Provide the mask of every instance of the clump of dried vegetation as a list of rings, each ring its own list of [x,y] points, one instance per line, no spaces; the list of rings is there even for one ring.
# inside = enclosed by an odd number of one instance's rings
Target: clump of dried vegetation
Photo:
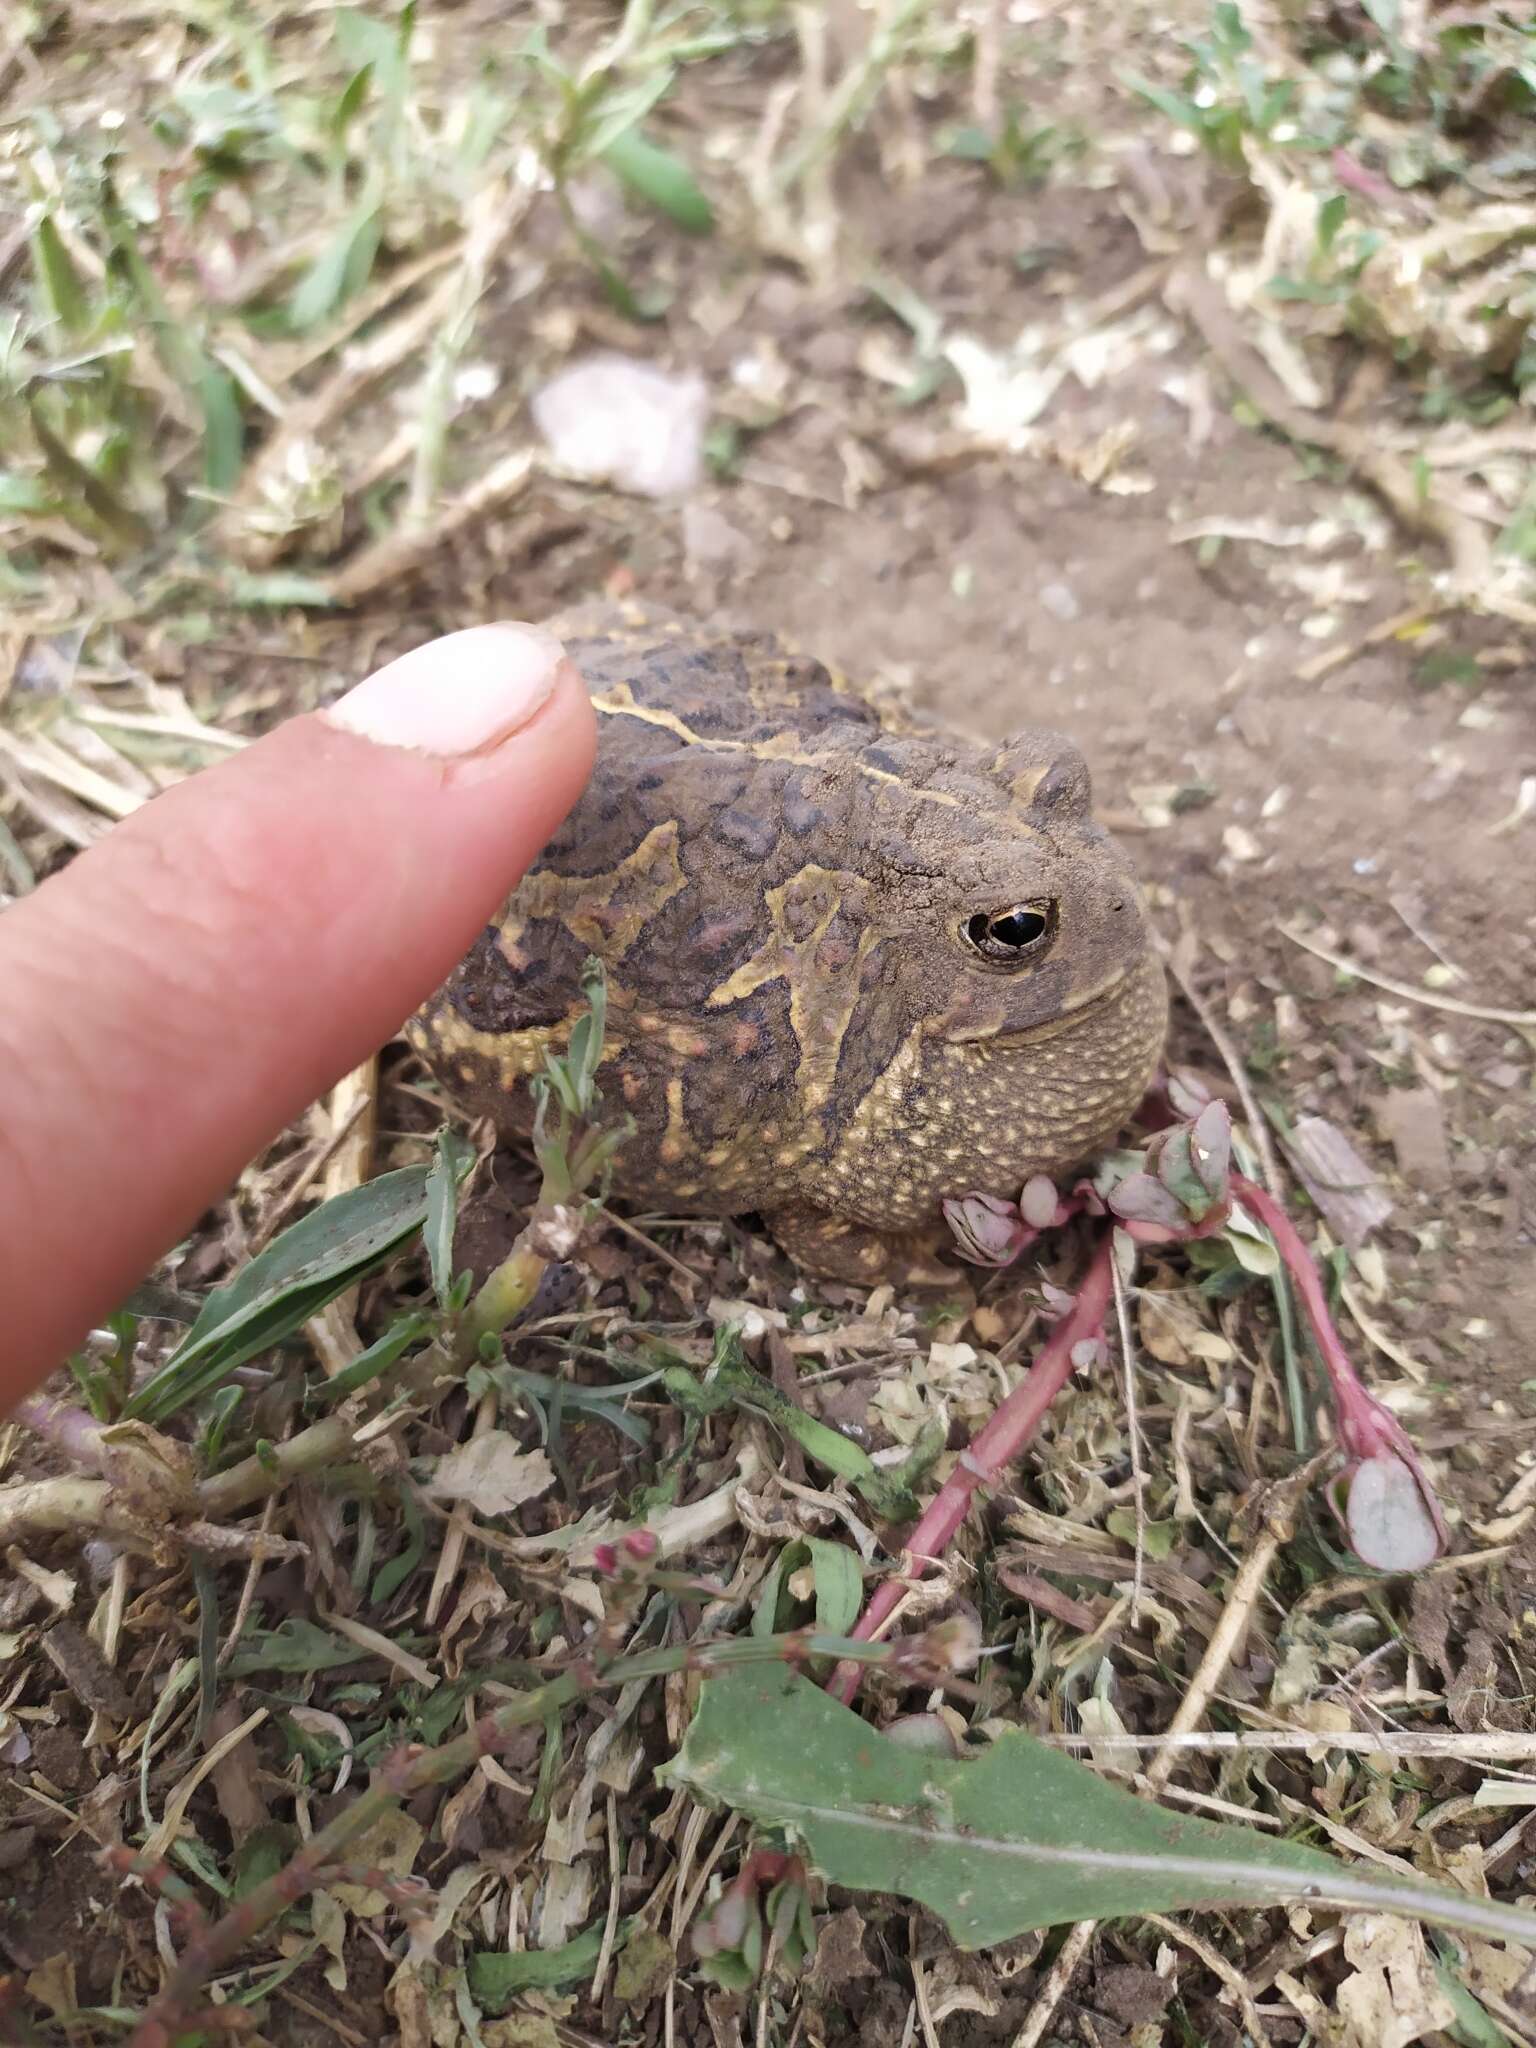
[[[1062,2039],[1085,1972],[1101,2042],[1530,2041],[1532,1737],[1492,1694],[1493,1648],[1447,1666],[1451,1606],[1529,1505],[1524,1480],[1470,1533],[1445,1445],[1431,1455],[1457,1548],[1410,1588],[1390,1568],[1440,1549],[1433,1489],[1401,1432],[1431,1412],[1412,1359],[1370,1317],[1372,1176],[1338,1131],[1293,1128],[1206,1009],[1178,952],[1187,1049],[1239,1121],[1196,1090],[1171,1128],[1075,1192],[1034,1188],[956,1219],[990,1277],[937,1304],[805,1288],[745,1229],[614,1215],[598,1199],[621,1129],[597,1094],[604,997],[548,1079],[531,1167],[477,1153],[396,1047],[286,1134],[0,1443],[2,1888],[27,1905],[0,1988],[0,2034],[21,2042],[374,2036],[501,2048],[608,2040]],[[896,325],[871,358],[868,460],[1063,459],[1041,422],[1060,380],[1171,314],[1198,340],[1253,425],[1374,491],[1421,562],[1403,635],[1452,607],[1536,623],[1534,32],[1515,8],[1221,3],[1170,38],[1151,18],[1085,27],[1081,46],[1117,78],[1104,131],[1029,116],[1042,8],[876,4],[484,8],[22,2],[0,27],[7,309],[0,317],[0,496],[7,658],[0,672],[0,869],[15,896],[154,793],[363,664],[396,623],[369,609],[459,547],[524,561],[611,502],[533,432],[529,399],[585,343],[640,355],[671,298],[723,320],[733,273],[777,264],[836,280],[865,262],[838,181],[862,151],[899,182],[952,155],[1019,189],[1084,174],[1117,183],[1147,258],[1131,285],[994,350],[884,276],[869,281]],[[717,405],[697,455],[729,478],[791,394],[756,384]],[[1346,1306],[1379,1353],[1381,1400],[1347,1391],[1330,1317]],[[1302,1264],[1271,1124],[1308,1205],[1323,1281]],[[1143,1244],[1139,1273],[1088,1242],[1083,1209]]]

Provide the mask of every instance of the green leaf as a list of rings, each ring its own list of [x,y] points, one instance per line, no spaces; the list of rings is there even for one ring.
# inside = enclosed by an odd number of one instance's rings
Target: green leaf
[[[233,488],[244,463],[244,418],[238,385],[228,371],[210,358],[204,357],[197,379],[197,395],[203,419],[204,439],[203,464],[205,482],[210,491],[223,495]]]
[[[1205,126],[1202,110],[1191,100],[1155,85],[1137,74],[1123,73],[1120,79],[1176,125],[1198,132]]]
[[[533,1989],[548,1991],[569,1989],[590,1979],[603,1945],[604,1923],[601,1919],[571,1941],[555,1949],[506,1952],[472,1952],[468,1959],[467,1974],[470,1991],[479,2005],[494,2013],[502,2011],[518,1993]],[[630,1922],[621,1922],[617,1937],[621,1939]]]
[[[688,233],[709,234],[716,224],[713,209],[683,159],[649,140],[635,127],[616,137],[602,152],[602,162],[635,194]]]
[[[365,283],[372,270],[383,228],[379,206],[372,199],[360,206],[316,258],[294,290],[286,311],[291,330],[301,335],[316,327]]]
[[[301,1616],[290,1616],[276,1630],[246,1637],[224,1669],[229,1677],[245,1676],[258,1671],[313,1672],[357,1662],[362,1654],[356,1644],[333,1636]]]
[[[232,1863],[233,1889],[235,1898],[243,1898],[277,1873],[289,1859],[299,1841],[297,1829],[291,1823],[268,1821],[240,1838],[235,1847]]]
[[[1164,1560],[1173,1553],[1180,1535],[1180,1524],[1172,1521],[1147,1521],[1140,1532],[1145,1554],[1155,1560]],[[1106,1518],[1105,1525],[1109,1533],[1132,1548],[1136,1545],[1138,1533],[1135,1512],[1129,1508],[1116,1508]]]
[[[1455,2008],[1455,2017],[1450,2028],[1450,2037],[1464,2048],[1514,2048],[1509,2037],[1491,2018],[1481,2003],[1466,1986],[1455,1968],[1448,1945],[1437,1941],[1438,1953],[1433,1962],[1437,1986]]]
[[[30,406],[30,419],[50,476],[65,496],[78,496],[99,523],[125,544],[141,547],[152,537],[149,523],[129,505],[90,466],[79,460],[46,420],[35,403]]]
[[[1244,1211],[1239,1203],[1233,1202],[1222,1234],[1243,1268],[1249,1273],[1265,1278],[1272,1278],[1280,1271],[1281,1263],[1278,1252],[1268,1234]]]
[[[382,1566],[374,1579],[370,1594],[370,1606],[377,1608],[385,1603],[418,1566],[424,1553],[425,1541],[424,1518],[413,1489],[404,1488],[399,1496],[401,1510],[407,1531],[407,1541],[396,1555]]]
[[[223,580],[223,590],[233,604],[251,607],[284,607],[291,606],[329,608],[334,602],[325,582],[289,570],[255,574],[231,569]]]
[[[792,1620],[780,1620],[781,1594],[789,1577],[809,1563],[814,1577],[815,1628],[822,1634],[848,1635],[857,1617],[862,1600],[863,1580],[857,1557],[846,1546],[810,1536],[784,1546],[770,1571],[754,1612],[751,1627],[753,1635],[764,1636],[795,1625]]]
[[[1292,1842],[1162,1809],[1098,1778],[1093,1771],[1013,1729],[1000,1736],[978,1759],[955,1761],[902,1749],[820,1689],[782,1667],[743,1667],[707,1682],[681,1752],[657,1777],[791,1835],[830,1883],[917,1900],[939,1914],[962,1949],[994,1945],[1031,1929],[1074,1921],[1223,1904],[1271,1905],[1299,1899],[1404,1914],[1529,1945],[1536,1940],[1536,1916],[1429,1883],[1341,1862]]]
[[[328,1403],[339,1401],[380,1377],[429,1328],[428,1318],[419,1313],[411,1312],[397,1317],[385,1332],[354,1359],[347,1367],[315,1389],[317,1397]]]
[[[51,217],[46,214],[37,224],[32,236],[33,263],[51,312],[69,334],[77,336],[87,333],[92,325],[92,314],[84,285]]]
[[[373,64],[369,62],[363,64],[352,74],[329,116],[329,126],[338,138],[342,137],[364,103],[373,79]]]
[[[636,86],[621,92],[605,92],[594,101],[585,125],[572,151],[572,157],[582,161],[604,158],[615,141],[636,127],[669,90],[674,78],[672,70],[663,64]]]
[[[452,1258],[456,1222],[458,1188],[474,1162],[474,1149],[462,1135],[446,1125],[438,1133],[435,1157],[427,1175],[425,1238],[435,1296],[441,1306],[446,1307],[454,1281]]]
[[[182,1344],[126,1405],[125,1415],[158,1423],[213,1389],[250,1358],[284,1339],[327,1303],[386,1260],[421,1227],[426,1215],[426,1168],[408,1166],[332,1198],[280,1234],[227,1285],[211,1292]]]
[[[56,502],[35,477],[26,476],[13,472],[0,472],[0,513],[13,514],[41,514],[52,510]]]
[[[401,28],[375,19],[362,8],[346,7],[336,9],[332,17],[332,32],[342,60],[356,71],[371,68],[385,97],[397,97],[405,88],[408,38]]]

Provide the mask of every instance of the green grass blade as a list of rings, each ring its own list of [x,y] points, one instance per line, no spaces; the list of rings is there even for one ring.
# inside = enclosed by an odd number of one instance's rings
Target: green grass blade
[[[82,280],[50,216],[45,215],[37,224],[32,236],[32,256],[35,269],[50,311],[71,336],[80,337],[89,332],[94,323],[89,298]]]
[[[170,1358],[136,1393],[124,1411],[131,1417],[159,1423],[224,1381],[237,1367],[290,1334],[319,1309],[396,1252],[425,1223],[427,1168],[407,1167],[382,1176],[325,1203],[280,1234],[227,1285],[210,1293],[191,1331]]]
[[[688,233],[703,235],[712,232],[715,224],[714,210],[686,164],[672,152],[648,140],[636,127],[619,135],[603,150],[601,160],[630,191]]]

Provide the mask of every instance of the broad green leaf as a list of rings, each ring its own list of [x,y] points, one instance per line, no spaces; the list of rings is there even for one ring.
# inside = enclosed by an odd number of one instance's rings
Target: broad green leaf
[[[635,127],[616,137],[602,153],[602,162],[635,194],[690,234],[707,234],[713,230],[715,219],[712,207],[684,161],[669,150],[651,142]]]
[[[817,1631],[843,1636],[851,1632],[862,1604],[863,1578],[855,1553],[847,1546],[816,1537],[805,1539],[813,1572]]]
[[[1198,131],[1202,125],[1201,110],[1194,102],[1185,97],[1155,85],[1138,74],[1120,73],[1120,81],[1144,98],[1174,124]]]
[[[227,1285],[211,1292],[182,1344],[126,1405],[126,1415],[159,1422],[224,1381],[237,1367],[290,1334],[327,1303],[394,1253],[425,1220],[427,1168],[408,1167],[382,1176],[331,1199],[280,1234]]]
[[[590,1979],[603,1945],[604,1922],[600,1920],[569,1942],[552,1950],[525,1950],[514,1952],[474,1952],[468,1957],[467,1973],[469,1989],[479,2005],[493,2013],[502,2011],[518,1993],[533,1989],[548,1991],[572,1988]],[[630,1923],[621,1922],[617,1937],[621,1938]]]
[[[235,1845],[232,1863],[234,1896],[241,1899],[272,1877],[289,1860],[299,1842],[298,1831],[292,1823],[269,1821],[240,1838]]]
[[[1089,1769],[1019,1731],[1007,1731],[976,1759],[952,1761],[903,1749],[787,1667],[744,1667],[707,1681],[681,1753],[657,1775],[713,1804],[730,1806],[793,1837],[830,1883],[914,1899],[939,1914],[962,1949],[994,1945],[1029,1930],[1074,1921],[1215,1905],[1271,1905],[1299,1899],[1406,1916],[1528,1945],[1536,1940],[1536,1916],[1414,1878],[1343,1863],[1300,1845],[1159,1808],[1100,1779]]]

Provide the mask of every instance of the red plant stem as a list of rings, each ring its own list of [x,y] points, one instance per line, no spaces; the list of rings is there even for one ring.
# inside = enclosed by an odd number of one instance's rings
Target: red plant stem
[[[1442,1508],[1411,1439],[1388,1407],[1363,1384],[1336,1330],[1315,1262],[1283,1207],[1266,1190],[1236,1173],[1230,1180],[1237,1197],[1269,1230],[1302,1301],[1329,1379],[1341,1446],[1352,1468],[1371,1460],[1394,1459],[1406,1466],[1419,1490],[1442,1548],[1449,1544],[1449,1533]]]
[[[1402,1428],[1381,1402],[1365,1387],[1339,1335],[1330,1312],[1316,1262],[1281,1204],[1265,1189],[1235,1173],[1230,1179],[1234,1193],[1270,1232],[1301,1299],[1330,1383],[1341,1442],[1351,1459],[1370,1458],[1386,1453],[1406,1458],[1418,1477],[1418,1461]],[[1432,1510],[1439,1526],[1439,1511],[1430,1494]]]
[[[942,1555],[966,1517],[978,1486],[991,1485],[1028,1445],[1046,1412],[1071,1376],[1075,1347],[1100,1333],[1112,1294],[1113,1231],[1105,1232],[1072,1307],[1056,1326],[1028,1373],[992,1414],[914,1527],[903,1553],[918,1570]],[[878,1587],[851,1633],[855,1640],[870,1641],[909,1589],[909,1575],[893,1575]],[[862,1667],[844,1661],[836,1667],[827,1689],[846,1706],[853,1702]]]
[[[1235,1171],[1231,1176],[1231,1188],[1241,1202],[1269,1230],[1303,1304],[1336,1396],[1347,1400],[1364,1389],[1333,1322],[1315,1260],[1283,1207],[1268,1191]]]

